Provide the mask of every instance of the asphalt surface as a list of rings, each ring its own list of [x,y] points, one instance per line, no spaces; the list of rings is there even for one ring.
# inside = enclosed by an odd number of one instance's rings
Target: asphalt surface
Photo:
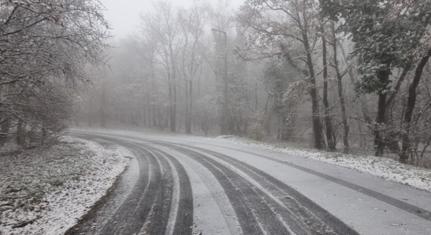
[[[121,145],[131,150],[136,158],[110,194],[78,225],[67,234],[344,234],[428,234],[427,227],[431,225],[431,213],[427,209],[378,191],[309,167],[281,160],[256,151],[226,146],[218,146],[214,143],[203,144],[177,141],[172,141],[115,134],[80,132],[73,132],[76,136],[109,145],[114,144]],[[371,198],[372,202],[385,208],[386,216],[393,216],[386,211],[394,210],[412,219],[417,230],[407,230],[410,226],[396,227],[391,224],[374,229],[364,227],[371,218],[356,218],[353,212],[351,217],[343,211],[343,206],[316,202],[321,200],[310,200],[307,190],[299,190],[294,178],[291,185],[285,180],[259,164],[257,160],[266,162],[274,168],[289,175],[289,168],[314,177],[336,189],[341,188],[349,191],[349,195]],[[338,193],[330,192],[342,203],[351,199],[343,198],[343,191]],[[243,154],[258,159],[252,163],[240,159]],[[423,229],[415,224],[421,221]],[[377,210],[375,219],[380,219]],[[327,195],[322,192],[323,199]],[[344,209],[348,210],[347,203]],[[371,209],[370,216],[374,213]]]

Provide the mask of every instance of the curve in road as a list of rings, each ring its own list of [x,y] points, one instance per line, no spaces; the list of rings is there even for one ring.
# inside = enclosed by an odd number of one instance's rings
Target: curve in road
[[[98,234],[199,234],[205,232],[205,228],[195,228],[193,211],[197,209],[193,202],[193,186],[184,165],[186,160],[193,161],[203,167],[216,179],[227,199],[224,203],[230,204],[234,212],[234,220],[237,220],[240,227],[237,231],[244,234],[358,234],[353,229],[291,187],[262,171],[227,155],[201,148],[157,141],[128,140],[119,137],[90,134],[79,134],[78,137],[96,140],[101,139],[115,143],[131,149],[136,153],[139,166],[139,178],[127,198],[117,209],[104,219],[105,223],[96,225],[101,227]],[[90,234],[87,228],[95,225],[86,225],[85,221],[75,228],[72,234]],[[213,185],[206,185],[209,189]],[[219,213],[223,213],[221,207]]]

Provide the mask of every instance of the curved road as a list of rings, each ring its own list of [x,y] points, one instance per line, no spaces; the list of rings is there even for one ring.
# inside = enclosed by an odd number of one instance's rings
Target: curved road
[[[431,210],[413,202],[431,196],[426,193],[376,179],[376,185],[383,184],[387,189],[380,191],[374,187],[366,187],[361,180],[368,181],[368,176],[314,162],[288,161],[272,153],[223,145],[215,142],[208,144],[208,139],[185,141],[180,137],[164,138],[149,137],[111,132],[96,132],[74,131],[73,135],[109,145],[114,144],[121,145],[131,150],[136,158],[111,194],[83,221],[67,233],[72,234],[344,234],[431,234]],[[344,179],[343,174],[361,178],[353,180]],[[399,197],[387,194],[399,191]],[[413,198],[404,198],[411,193]]]

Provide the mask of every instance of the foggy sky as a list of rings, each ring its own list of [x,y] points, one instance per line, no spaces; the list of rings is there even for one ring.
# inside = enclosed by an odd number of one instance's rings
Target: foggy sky
[[[139,26],[140,15],[150,10],[153,3],[160,0],[101,0],[106,9],[105,15],[112,29],[112,33],[115,38],[123,37],[132,34],[137,31],[135,27]],[[194,2],[207,2],[216,4],[220,0],[170,0],[174,5],[188,7]],[[245,0],[230,0],[232,7],[238,7]]]

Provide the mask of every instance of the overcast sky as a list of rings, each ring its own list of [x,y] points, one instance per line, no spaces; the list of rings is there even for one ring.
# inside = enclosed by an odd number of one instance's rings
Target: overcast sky
[[[126,36],[136,31],[136,27],[139,25],[140,15],[146,12],[148,12],[151,7],[152,3],[160,0],[100,0],[104,5],[106,9],[105,15],[112,29],[113,36],[117,38]],[[195,1],[199,2],[204,1],[212,3],[217,3],[218,0],[170,0],[174,5],[189,6]],[[237,7],[245,0],[231,0],[233,7]]]

